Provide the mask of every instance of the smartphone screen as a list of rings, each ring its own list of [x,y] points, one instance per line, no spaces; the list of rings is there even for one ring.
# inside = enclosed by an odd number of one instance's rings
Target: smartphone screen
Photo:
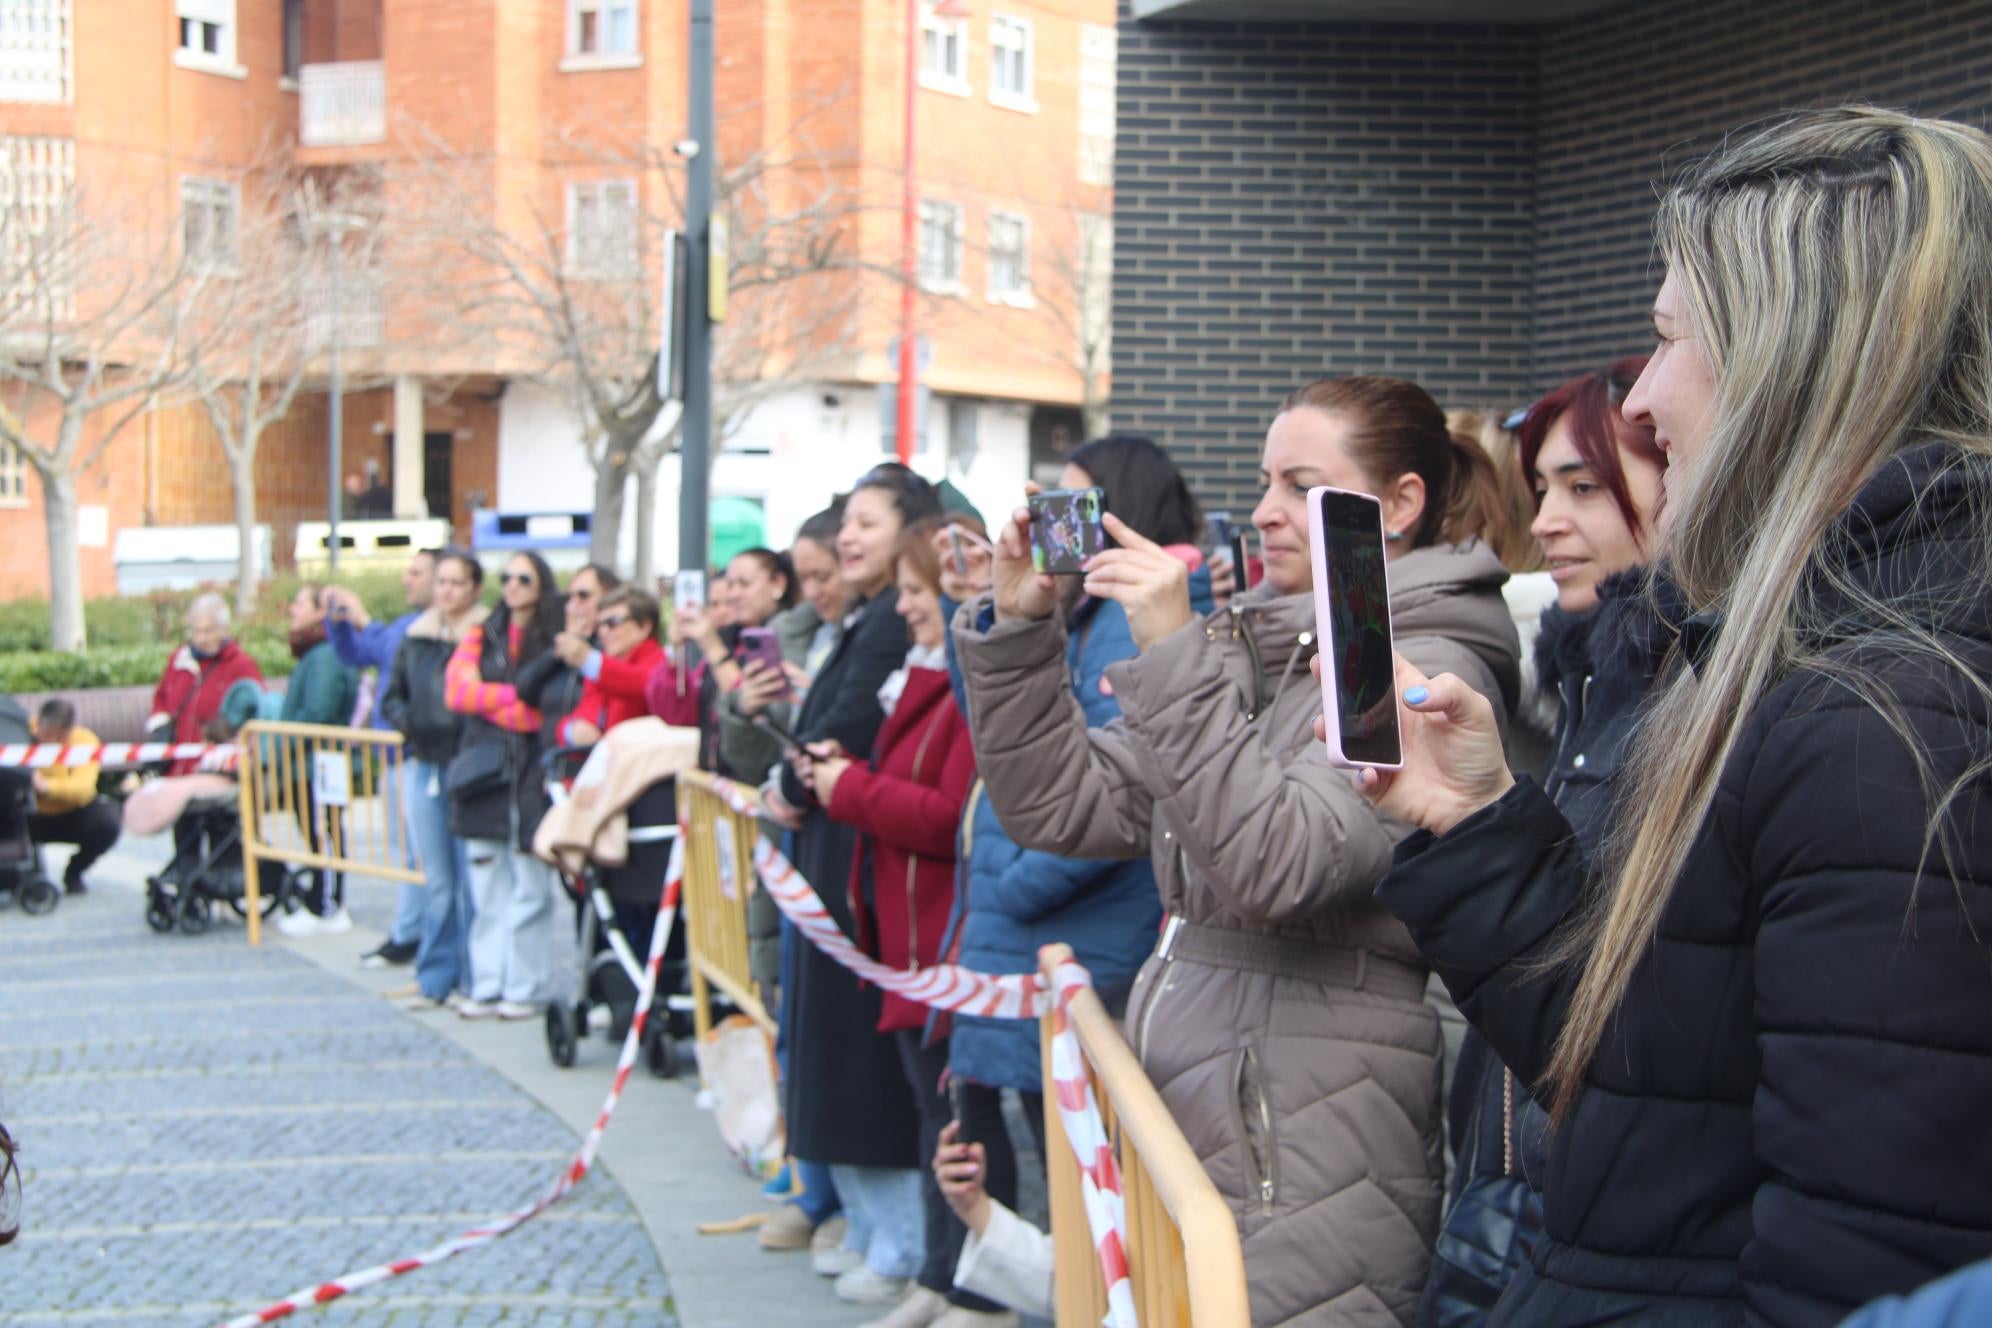
[[[1104,491],[1098,488],[1071,490],[1055,490],[1034,495],[1027,499],[1032,518],[1031,528],[1033,565],[1038,574],[1061,575],[1081,575],[1085,562],[1106,549],[1105,537],[1101,519],[1104,512]]]
[[[1310,530],[1313,546],[1317,623],[1324,653],[1322,677],[1330,743],[1341,764],[1395,768],[1402,760],[1381,506],[1372,496],[1318,487],[1309,493]]]

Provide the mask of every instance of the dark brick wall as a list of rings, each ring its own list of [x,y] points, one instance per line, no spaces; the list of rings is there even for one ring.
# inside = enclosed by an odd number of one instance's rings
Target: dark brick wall
[[[1438,26],[1121,23],[1113,423],[1166,439],[1210,501],[1240,511],[1255,499],[1256,456],[1272,404],[1293,384],[1321,373],[1381,371],[1418,379],[1449,405],[1516,404],[1574,372],[1649,345],[1644,315],[1659,277],[1651,262],[1650,223],[1657,181],[1729,130],[1778,111],[1860,99],[1984,124],[1992,110],[1992,5],[1961,0],[1758,0],[1748,3],[1643,3],[1544,30]]]
[[[1651,334],[1644,316],[1660,277],[1650,248],[1656,183],[1719,142],[1723,133],[1779,112],[1860,100],[1983,125],[1992,106],[1992,7],[1979,0],[1757,0],[1753,3],[1682,3],[1676,0],[1575,23],[1544,33],[1541,66],[1538,231],[1535,259],[1535,379],[1546,387],[1619,354],[1647,349]]]
[[[1528,32],[1443,27],[1341,28],[1289,25],[1146,25],[1122,24],[1115,218],[1114,423],[1165,438],[1209,501],[1242,512],[1256,502],[1256,454],[1273,406],[1291,387],[1318,375],[1370,369],[1410,376],[1455,396],[1506,401],[1524,391],[1532,370],[1528,304],[1533,230],[1535,36]]]

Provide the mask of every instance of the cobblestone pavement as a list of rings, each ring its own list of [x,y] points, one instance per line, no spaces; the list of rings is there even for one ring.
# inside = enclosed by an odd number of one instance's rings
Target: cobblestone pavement
[[[201,937],[153,935],[143,920],[135,863],[107,860],[109,880],[43,918],[0,909],[0,1112],[23,1146],[22,1239],[0,1252],[0,1319],[17,1328],[75,1324],[194,1328],[258,1307],[313,1281],[419,1251],[534,1197],[577,1145],[575,1134],[524,1092],[438,1033],[278,945],[251,951],[232,921]],[[540,1328],[652,1328],[676,1323],[662,1266],[629,1198],[599,1170],[560,1206],[498,1243],[291,1320],[423,1328],[527,1324]],[[389,888],[356,884],[355,912],[384,924],[393,899]]]

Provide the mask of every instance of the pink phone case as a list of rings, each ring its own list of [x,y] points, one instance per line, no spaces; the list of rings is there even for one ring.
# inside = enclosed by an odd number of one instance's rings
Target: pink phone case
[[[1330,662],[1339,659],[1333,629],[1334,617],[1328,595],[1328,539],[1322,499],[1331,494],[1362,500],[1375,510],[1379,548],[1384,538],[1381,504],[1374,496],[1321,486],[1309,489],[1307,503],[1318,636],[1323,663],[1321,682],[1328,759],[1341,768],[1393,770],[1402,769],[1402,761],[1391,763],[1350,759],[1344,754],[1340,728],[1340,708],[1337,698],[1336,670]],[[1397,704],[1400,758],[1402,747],[1402,713],[1393,672],[1391,691],[1393,706]],[[1387,631],[1391,628],[1387,593],[1384,610]]]

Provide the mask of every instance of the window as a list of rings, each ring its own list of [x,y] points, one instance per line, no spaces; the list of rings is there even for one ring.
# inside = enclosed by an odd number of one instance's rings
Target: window
[[[27,466],[24,458],[18,449],[11,444],[0,442],[0,508],[22,508],[27,506]]]
[[[185,67],[240,76],[242,72],[236,65],[236,0],[175,0],[178,23],[178,48],[175,53],[175,62]]]
[[[582,58],[633,57],[638,54],[637,0],[569,0],[569,55]]]
[[[282,14],[282,74],[285,79],[296,80],[299,76],[303,61],[304,27],[304,0],[284,0]]]
[[[567,267],[577,277],[616,278],[634,275],[638,269],[637,200],[635,181],[625,179],[570,184],[568,194]]]
[[[1034,96],[1034,70],[1033,27],[1028,20],[995,14],[990,21],[991,69],[989,98],[992,103],[1014,109],[1034,112],[1037,108]]]
[[[209,271],[232,270],[239,264],[238,234],[239,195],[235,185],[222,181],[187,177],[181,183],[183,240],[188,258],[198,268]]]
[[[920,73],[921,86],[964,96],[969,91],[966,72],[967,20],[938,16],[933,0],[924,0],[922,7],[922,35]]]
[[[0,0],[0,102],[67,103],[70,99],[70,0]]]
[[[929,290],[944,293],[958,293],[961,289],[962,215],[959,205],[940,202],[925,202],[921,204],[918,264],[920,285]]]
[[[45,247],[38,239],[61,225],[71,202],[74,171],[74,142],[67,138],[8,136],[0,139],[0,274],[0,308],[11,308],[20,318],[64,320],[72,316],[69,265],[65,260],[62,231]]]
[[[991,212],[988,223],[989,271],[989,297],[992,301],[1015,304],[1029,304],[1032,300],[1029,278],[1029,221],[1021,215]]]
[[[1114,145],[1116,130],[1116,75],[1117,31],[1111,27],[1088,24],[1081,26],[1080,53],[1078,178],[1084,183],[1103,186],[1112,184]]]

